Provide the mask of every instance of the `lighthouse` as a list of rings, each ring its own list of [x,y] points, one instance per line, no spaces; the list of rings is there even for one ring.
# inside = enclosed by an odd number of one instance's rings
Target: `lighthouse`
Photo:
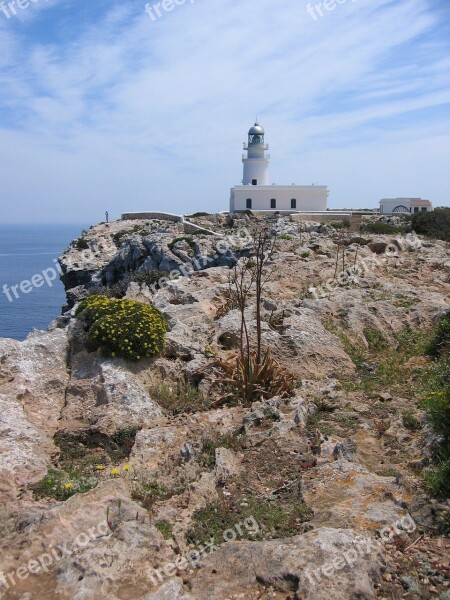
[[[269,185],[269,164],[270,156],[265,152],[270,148],[264,141],[265,133],[264,128],[259,125],[257,120],[254,125],[249,129],[248,136],[248,142],[247,147],[244,142],[244,150],[248,153],[243,155],[242,161],[243,163],[243,185]]]
[[[270,157],[267,152],[269,147],[265,142],[265,130],[257,120],[248,132],[248,141],[244,145],[244,153],[242,157],[243,169],[243,175],[242,184],[230,189],[230,212],[237,212],[246,210],[267,212],[280,211],[288,213],[303,212],[322,212],[327,210],[327,203],[329,192],[327,186],[319,185],[277,185],[269,181],[269,165]]]

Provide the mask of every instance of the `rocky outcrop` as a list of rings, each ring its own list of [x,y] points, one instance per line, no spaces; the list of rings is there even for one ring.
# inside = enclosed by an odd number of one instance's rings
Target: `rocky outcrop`
[[[278,251],[272,257],[273,273],[264,290],[262,340],[279,362],[297,378],[292,397],[261,399],[251,404],[207,408],[220,394],[205,374],[217,358],[231,358],[239,345],[240,316],[229,290],[228,274],[237,259],[252,252],[245,234],[246,215],[231,219],[200,217],[192,221],[221,235],[230,244],[219,246],[219,236],[185,234],[182,223],[140,219],[99,225],[85,231],[60,258],[70,307],[96,287],[124,283],[126,297],[155,305],[170,325],[163,355],[133,363],[86,351],[81,324],[70,309],[45,332],[33,332],[24,343],[0,339],[0,572],[0,599],[73,598],[77,600],[165,600],[285,599],[344,600],[401,597],[407,587],[431,598],[430,584],[442,595],[445,588],[439,565],[445,561],[445,548],[436,535],[436,514],[445,519],[447,504],[430,502],[419,475],[427,456],[420,428],[424,421],[411,383],[429,364],[425,357],[410,355],[397,367],[402,376],[395,385],[379,385],[385,364],[382,352],[370,354],[377,343],[388,353],[400,352],[400,336],[431,327],[449,307],[448,248],[443,242],[408,243],[384,236],[337,235],[332,226],[282,217],[269,219],[273,234],[279,237]],[[431,584],[416,568],[430,548],[435,557]],[[156,287],[136,276],[159,270],[168,277]],[[255,303],[250,295],[246,314],[251,335],[255,334]],[[63,492],[44,477],[49,469],[63,477]],[[335,271],[357,266],[350,279],[335,280]],[[406,411],[420,427],[407,428]],[[234,532],[233,542],[222,539],[226,530]],[[87,484],[71,497],[71,485]]]
[[[0,340],[0,478],[2,489],[6,495],[2,501],[14,496],[21,485],[41,479],[46,472],[46,468],[57,450],[53,442],[53,437],[58,429],[60,416],[65,403],[65,396],[70,377],[67,370],[68,342],[67,332],[59,328],[49,333],[33,331],[23,343],[10,340]]]

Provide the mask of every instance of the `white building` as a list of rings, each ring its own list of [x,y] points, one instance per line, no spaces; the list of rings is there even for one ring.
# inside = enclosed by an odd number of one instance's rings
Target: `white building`
[[[385,198],[385,199],[380,200],[380,214],[409,213],[428,212],[433,210],[432,203],[428,200],[417,198],[403,198],[389,199]]]
[[[240,211],[248,209],[255,211],[272,211],[309,212],[327,211],[328,186],[274,185],[270,185],[269,172],[270,155],[266,153],[270,147],[264,142],[265,132],[257,121],[248,133],[248,144],[243,146],[246,153],[242,156],[243,168],[243,176],[242,185],[231,188],[230,201],[230,212]]]

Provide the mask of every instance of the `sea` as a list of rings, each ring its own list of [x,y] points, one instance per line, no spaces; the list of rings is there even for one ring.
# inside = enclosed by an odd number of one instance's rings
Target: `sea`
[[[52,320],[61,314],[61,309],[65,302],[64,288],[59,278],[59,267],[56,261],[73,239],[79,237],[86,224],[44,225],[0,225],[0,337],[24,340],[33,328],[46,329]]]

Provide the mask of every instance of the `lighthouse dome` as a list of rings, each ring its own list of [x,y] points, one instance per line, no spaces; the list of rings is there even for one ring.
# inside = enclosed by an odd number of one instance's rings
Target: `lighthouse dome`
[[[249,135],[264,135],[265,133],[264,128],[261,126],[260,126],[258,122],[255,122],[254,126],[251,127],[249,131]]]

